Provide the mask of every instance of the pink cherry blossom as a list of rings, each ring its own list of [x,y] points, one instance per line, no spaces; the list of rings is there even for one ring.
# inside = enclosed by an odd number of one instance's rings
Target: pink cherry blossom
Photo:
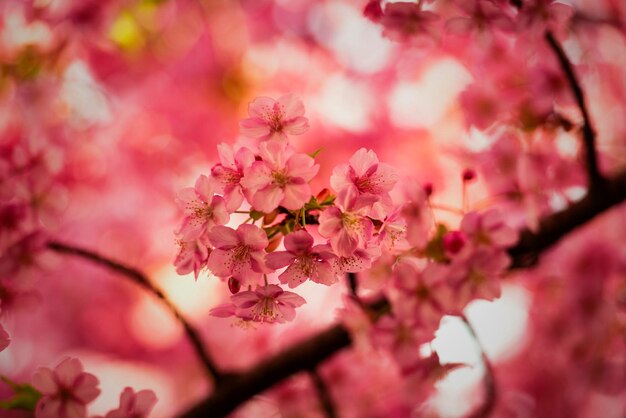
[[[264,286],[259,286],[253,291],[244,291],[232,296],[231,301],[235,307],[236,315],[243,319],[259,322],[274,323],[282,323],[293,320],[295,316],[295,309],[306,302],[302,297],[292,292],[285,291],[277,285],[268,285]]]
[[[491,209],[483,213],[471,212],[466,214],[461,221],[460,230],[476,245],[485,245],[497,248],[505,248],[513,245],[517,240],[517,231],[505,224],[503,213],[495,209]]]
[[[178,240],[179,250],[174,262],[177,273],[181,275],[187,274],[193,271],[196,279],[198,278],[200,272],[207,262],[211,251],[206,237],[200,237],[200,238],[188,241]]]
[[[340,256],[332,260],[333,270],[337,276],[341,277],[346,273],[356,273],[364,270],[370,268],[372,264],[377,258],[381,256],[381,250],[379,246],[375,245],[369,245],[362,249],[358,248],[349,256]]]
[[[157,401],[157,398],[155,394],[152,390],[142,390],[135,393],[133,389],[127,386],[120,395],[120,407],[111,411],[106,414],[105,418],[147,418]]]
[[[99,381],[95,376],[89,373],[83,372],[83,367],[80,361],[74,358],[68,358],[63,361],[53,370],[43,367],[38,369],[33,378],[33,387],[43,394],[36,406],[35,413],[35,418],[83,418],[87,417],[86,405],[95,399],[100,393],[98,387]]]
[[[367,201],[358,198],[357,191],[352,188],[346,188],[338,194],[335,202],[336,206],[328,208],[321,213],[319,217],[319,227],[318,231],[321,236],[329,239],[334,252],[341,257],[349,257],[354,253],[357,248],[365,248],[366,243],[371,240],[373,232],[373,222],[364,214],[368,212],[367,205]]]
[[[309,129],[308,119],[304,117],[305,110],[302,102],[298,97],[293,94],[280,96],[277,101],[267,97],[259,97],[252,101],[249,105],[248,111],[250,118],[242,120],[240,124],[241,133],[246,136],[263,140],[274,139],[285,141],[287,140],[287,135],[301,135]]]
[[[380,163],[377,156],[374,151],[361,148],[351,157],[348,164],[342,164],[334,168],[330,181],[331,185],[338,193],[347,188],[351,188],[355,190],[359,199],[371,200],[372,210],[368,215],[376,219],[382,219],[390,212],[392,204],[389,195],[390,192],[398,180],[398,176],[396,170],[391,166],[385,163]]]
[[[211,243],[215,248],[210,254],[207,264],[208,269],[216,276],[225,278],[233,277],[239,281],[243,286],[256,285],[266,270],[264,263],[265,255],[264,250],[269,243],[265,231],[253,225],[241,224],[236,231],[226,226],[215,226],[209,231],[208,236]]]
[[[221,196],[215,194],[215,188],[211,181],[205,175],[200,175],[196,181],[194,188],[184,188],[179,194],[178,198],[185,211],[185,217],[178,233],[185,241],[193,240],[205,235],[209,229],[216,225],[223,225],[228,222],[229,217],[224,200]]]
[[[241,184],[241,180],[244,174],[244,168],[252,165],[255,159],[254,154],[248,148],[242,147],[235,152],[227,145],[223,143],[217,146],[220,163],[214,166],[211,170],[211,178],[215,183],[217,187],[216,191],[223,194],[227,209],[232,213],[240,207],[244,199],[244,194]]]
[[[245,170],[245,175],[242,181],[242,185],[249,190],[252,196],[251,203],[256,210],[268,213],[280,206],[290,210],[300,209],[311,198],[311,190],[308,182],[317,174],[319,167],[311,157],[302,153],[295,153],[282,143],[272,141],[261,143],[259,147],[262,161],[255,161],[250,168]]]
[[[291,289],[304,282],[307,278],[315,282],[330,285],[336,282],[337,278],[334,273],[331,262],[336,257],[328,245],[319,245],[313,246],[315,240],[305,229],[288,234],[285,238],[284,244],[287,251],[279,251],[268,254],[266,263],[269,268],[276,269],[286,266],[289,266],[279,277],[281,283],[287,283]]]
[[[432,12],[423,10],[423,2],[395,2],[391,3],[386,3],[383,14],[379,21],[384,28],[383,34],[391,39],[399,41],[427,42],[430,43],[432,38],[436,35],[436,29],[435,25],[440,16]]]

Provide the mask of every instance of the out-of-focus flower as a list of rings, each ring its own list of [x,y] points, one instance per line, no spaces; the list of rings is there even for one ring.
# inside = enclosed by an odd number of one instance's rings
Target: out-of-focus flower
[[[298,135],[307,131],[309,127],[308,119],[304,117],[305,109],[301,100],[293,94],[289,94],[280,97],[276,100],[266,97],[258,97],[249,104],[248,110],[250,118],[242,120],[240,123],[241,132],[246,136],[263,140],[274,139],[285,141],[287,140],[287,135]]]
[[[120,407],[111,411],[106,414],[105,418],[147,418],[157,401],[157,398],[155,394],[152,390],[142,390],[135,393],[133,389],[127,386],[120,395]]]
[[[38,369],[33,378],[33,386],[43,395],[36,405],[35,418],[83,418],[87,417],[86,405],[92,401],[100,394],[99,383],[98,379],[92,374],[84,372],[81,362],[74,358],[67,358],[52,370],[44,367]]]

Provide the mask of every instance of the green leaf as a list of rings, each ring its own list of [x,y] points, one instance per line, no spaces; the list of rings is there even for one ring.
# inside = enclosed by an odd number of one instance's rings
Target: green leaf
[[[319,154],[322,150],[322,148],[320,148],[318,149],[312,153],[308,155],[311,156],[312,158],[316,158],[317,154],[318,156]]]
[[[5,376],[1,376],[2,381],[3,381],[13,389],[15,395],[11,398],[6,400],[0,400],[0,409],[10,410],[13,409],[18,409],[34,411],[36,405],[42,395],[42,394],[29,384],[19,384],[12,381]]]
[[[250,217],[255,221],[259,220],[260,219],[265,216],[265,213],[259,211],[253,210],[251,210],[250,213]]]

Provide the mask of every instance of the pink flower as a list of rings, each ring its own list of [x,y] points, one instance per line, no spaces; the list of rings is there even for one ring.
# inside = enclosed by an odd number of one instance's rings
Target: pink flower
[[[295,309],[306,302],[302,297],[292,292],[284,291],[277,285],[268,285],[264,286],[257,286],[256,291],[244,291],[232,296],[231,297],[237,316],[243,319],[261,322],[273,323],[275,322],[282,323],[293,320],[295,316]]]
[[[363,214],[367,211],[366,201],[357,199],[357,191],[352,188],[346,188],[339,193],[336,199],[336,206],[328,208],[321,213],[319,217],[319,234],[324,237],[329,239],[334,252],[341,257],[349,257],[354,253],[357,248],[365,248],[366,243],[372,238],[373,230],[373,224],[371,220]],[[358,204],[366,206],[357,206]]]
[[[187,274],[193,271],[196,279],[198,278],[200,272],[207,262],[211,250],[209,247],[206,236],[201,238],[188,241],[179,240],[179,251],[175,259],[174,263],[177,273],[181,275]]]
[[[43,367],[38,369],[33,378],[33,387],[43,394],[37,404],[35,412],[35,418],[86,418],[86,405],[95,399],[101,393],[98,387],[99,381],[93,374],[83,372],[83,367],[80,361],[74,358],[68,358],[63,361],[53,370]]]
[[[363,271],[370,268],[374,260],[381,256],[381,250],[379,246],[369,245],[365,249],[358,248],[349,256],[340,256],[332,260],[333,269],[336,276],[343,276],[346,272],[355,273]]]
[[[434,220],[432,212],[428,202],[428,196],[425,191],[423,186],[417,182],[409,180],[405,183],[403,192],[406,203],[402,206],[401,213],[406,225],[406,238],[409,244],[419,249],[424,248],[428,241],[429,233],[434,225]]]
[[[232,213],[240,207],[244,200],[244,196],[241,182],[244,172],[244,168],[251,166],[255,159],[254,154],[246,147],[239,148],[235,154],[228,145],[222,143],[217,146],[220,163],[214,166],[211,170],[211,178],[215,181],[217,188],[217,192],[223,193],[223,197],[226,203],[227,210]]]
[[[383,16],[378,20],[384,27],[383,34],[391,39],[398,41],[407,41],[414,37],[426,38],[420,41],[434,37],[436,32],[435,23],[440,17],[432,12],[422,10],[423,2],[395,2],[393,3],[386,3]]]
[[[7,348],[10,343],[11,340],[9,335],[1,324],[0,325],[0,352]]]
[[[221,196],[215,195],[215,188],[211,181],[204,175],[200,175],[196,181],[194,188],[184,188],[179,194],[178,198],[185,211],[185,217],[182,225],[178,233],[182,235],[183,239],[187,241],[196,239],[206,234],[210,228],[216,225],[222,225],[228,222],[229,217],[224,200]]]
[[[253,225],[241,224],[236,231],[231,228],[223,226],[214,226],[208,234],[211,244],[216,247],[211,253],[208,260],[207,266],[215,276],[226,278],[231,276],[241,282],[242,286],[255,285],[261,279],[261,273],[266,271],[264,264],[265,252],[263,251],[269,243],[265,231]]]
[[[336,257],[332,252],[330,247],[326,245],[319,245],[313,246],[314,240],[312,236],[304,230],[301,230],[288,234],[285,238],[284,244],[287,251],[279,251],[268,254],[266,263],[269,268],[276,269],[286,266],[290,266],[279,276],[281,283],[288,283],[289,287],[293,288],[303,283],[306,279],[310,279],[317,283],[331,285],[337,281],[337,277],[334,275],[331,262]]]
[[[350,158],[349,163],[340,165],[335,168],[330,179],[331,186],[338,192],[340,192],[347,188],[352,188],[357,194],[358,198],[364,198],[370,201],[370,205],[372,205],[372,211],[369,215],[377,219],[383,219],[389,213],[391,206],[391,200],[388,193],[390,192],[398,180],[398,176],[396,170],[390,165],[383,163],[379,163],[377,156],[374,151],[361,148]]]
[[[502,212],[495,209],[491,209],[481,214],[474,212],[467,213],[463,218],[461,222],[460,229],[475,245],[485,245],[497,248],[505,248],[511,246],[516,243],[518,236],[517,231],[505,224]]]
[[[317,174],[319,167],[310,156],[300,153],[294,154],[285,144],[272,141],[259,144],[261,161],[255,161],[250,168],[245,170],[245,176],[242,180],[242,184],[252,195],[251,204],[256,210],[268,213],[281,206],[293,211],[300,208],[311,198],[311,191],[308,182]]]
[[[157,401],[157,398],[155,394],[152,390],[142,390],[136,393],[131,387],[126,387],[120,395],[120,407],[107,413],[105,418],[146,418],[153,408]]]
[[[302,101],[292,94],[280,96],[277,101],[267,97],[259,97],[252,101],[249,105],[248,111],[250,118],[242,120],[240,124],[241,133],[246,136],[263,140],[272,139],[276,139],[286,141],[288,135],[297,135],[302,134],[309,129],[308,119],[304,117],[305,110]]]

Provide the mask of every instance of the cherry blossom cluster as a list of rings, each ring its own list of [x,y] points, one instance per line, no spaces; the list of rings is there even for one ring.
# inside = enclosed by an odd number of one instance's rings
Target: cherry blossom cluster
[[[358,299],[347,303],[359,305],[342,316],[355,332],[366,331],[374,346],[391,351],[404,372],[417,371],[422,360],[416,347],[431,340],[443,315],[460,313],[470,301],[477,298],[492,300],[500,296],[500,278],[511,262],[505,250],[516,242],[518,236],[497,210],[464,213],[457,230],[435,223],[431,203],[432,186],[408,180],[403,191],[393,194],[400,177],[396,168],[379,160],[374,151],[361,148],[348,161],[335,167],[329,180],[330,188],[314,193],[309,184],[319,169],[313,156],[298,152],[289,144],[288,135],[303,133],[307,126],[302,102],[291,94],[276,99],[256,98],[249,106],[250,118],[240,122],[242,134],[254,139],[253,144],[232,149],[224,144],[219,146],[220,163],[213,166],[209,175],[199,176],[194,188],[183,189],[178,196],[185,215],[177,234],[181,247],[174,264],[181,275],[192,272],[197,276],[203,268],[226,283],[231,293],[230,302],[214,308],[210,313],[219,317],[235,317],[244,322],[282,323],[295,318],[295,309],[305,303],[304,297],[283,287],[296,288],[307,280],[328,286],[344,280],[350,273],[357,277],[356,285],[371,288],[372,271],[381,270],[389,273],[382,290],[392,309],[378,318]],[[461,177],[464,182],[472,181],[476,174],[468,169]],[[235,215],[247,217],[236,227]]]

